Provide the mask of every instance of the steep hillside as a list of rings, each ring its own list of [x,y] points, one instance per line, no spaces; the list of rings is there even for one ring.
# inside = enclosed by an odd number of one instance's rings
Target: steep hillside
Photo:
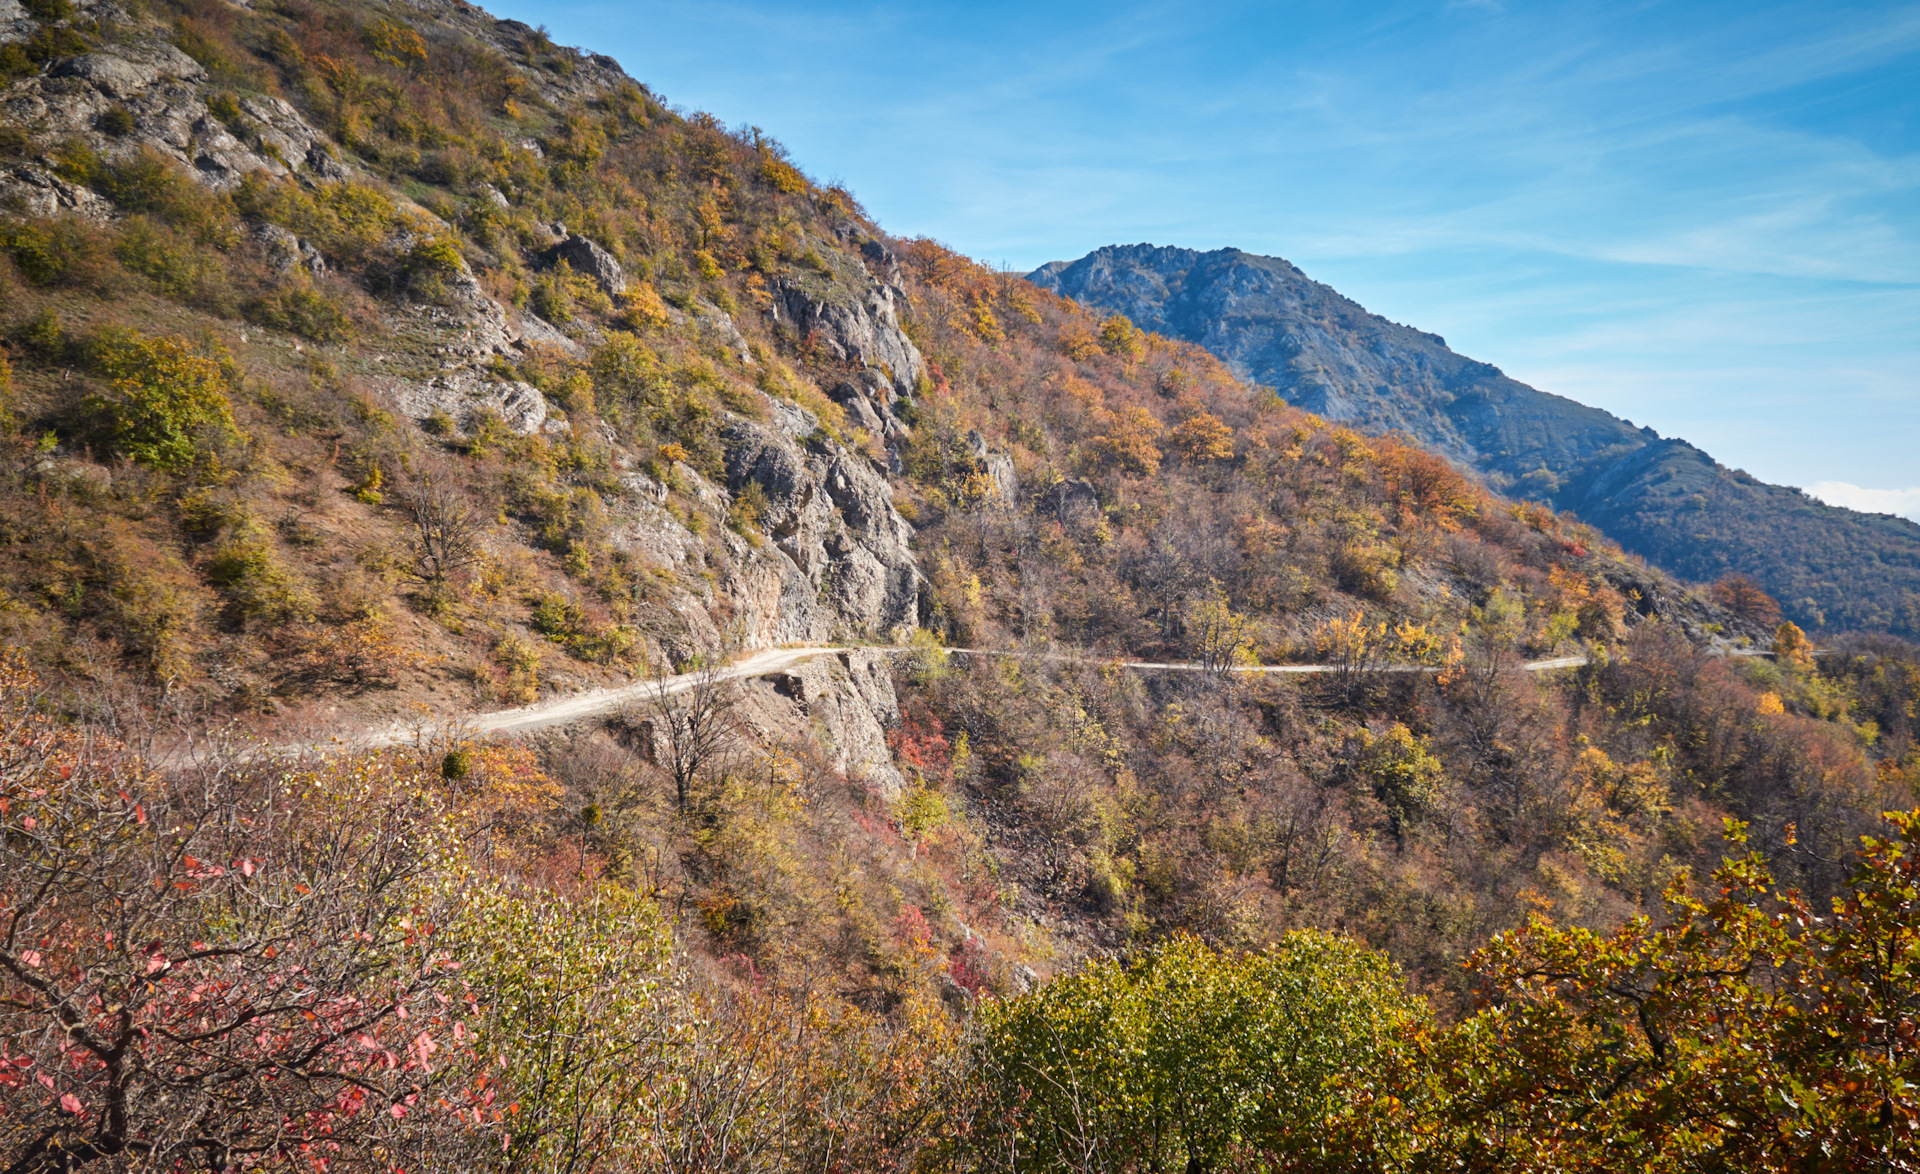
[[[1363,434],[1264,393],[1200,347],[1103,316],[925,240],[888,236],[846,191],[812,181],[765,132],[670,108],[616,65],[460,3],[0,3],[0,406],[0,1162],[22,1174],[124,1169],[625,1171],[1079,1169],[1093,1152],[1170,1168],[1408,1169],[1393,1137],[1451,1159],[1574,1131],[1496,1113],[1497,1138],[1476,1135],[1473,1087],[1533,1079],[1475,997],[1517,988],[1501,952],[1680,915],[1731,851],[1818,901],[1850,891],[1858,836],[1915,798],[1920,657],[1893,638],[1815,655],[1757,588],[1704,597],[1545,506],[1507,502],[1414,443]],[[1202,1115],[1140,1148],[1126,1131],[1170,1084],[1116,1077],[1052,1137],[1082,1158],[1028,1162],[1049,1089],[1079,1087],[1031,1064],[1130,1062],[1095,1036],[1141,1012],[1185,1036],[1152,1053],[1212,1084]],[[627,705],[521,739],[481,737],[474,712],[571,698],[591,685],[627,688]],[[1800,1066],[1753,1098],[1770,1114],[1830,1083],[1858,1101],[1887,1082]],[[751,678],[736,653],[802,642],[834,646]],[[1315,1092],[1270,1113],[1237,1080]],[[1251,1064],[1185,1059],[1191,1046],[1248,1050]],[[1272,662],[1314,664],[1313,676],[1238,672]],[[1833,1032],[1884,1018],[1833,1012]]]
[[[1104,312],[1124,314],[1144,328],[1197,343],[1228,362],[1242,376],[1275,388],[1291,403],[1374,434],[1396,430],[1484,476],[1497,490],[1571,510],[1657,565],[1699,583],[1740,572],[1762,583],[1798,622],[1812,627],[1920,633],[1920,525],[1826,506],[1793,489],[1764,485],[1686,444],[1508,378],[1495,367],[1457,355],[1440,338],[1378,317],[1282,260],[1229,249],[1210,252],[1136,245],[1106,247],[1074,262],[1052,262],[1028,279]]]

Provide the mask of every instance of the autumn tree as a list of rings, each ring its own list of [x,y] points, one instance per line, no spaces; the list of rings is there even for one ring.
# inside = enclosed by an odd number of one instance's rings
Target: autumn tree
[[[1781,612],[1777,602],[1751,578],[1743,574],[1731,573],[1724,576],[1711,585],[1710,594],[1716,603],[1744,619],[1760,627],[1773,628],[1781,622]]]
[[[1797,892],[1779,887],[1759,852],[1726,859],[1700,897],[1683,874],[1666,890],[1661,917],[1636,916],[1610,935],[1556,926],[1538,917],[1525,929],[1500,936],[1473,958],[1498,994],[1498,1003],[1446,1035],[1428,1059],[1446,1088],[1448,1123],[1435,1148],[1474,1157],[1474,1169],[1920,1170],[1920,978],[1920,811],[1889,815],[1894,834],[1864,839],[1850,882],[1829,909],[1817,909]],[[1747,839],[1744,825],[1729,820],[1727,836],[1737,847]]]
[[[1233,430],[1216,416],[1206,412],[1196,412],[1171,431],[1168,438],[1170,449],[1182,460],[1190,464],[1203,464],[1230,460],[1234,457]]]
[[[464,488],[442,473],[427,472],[416,476],[397,497],[397,504],[410,523],[408,538],[413,560],[413,575],[435,590],[445,585],[449,579],[478,560],[482,552],[481,540],[487,523]]]
[[[0,1159],[13,1174],[49,1174],[87,1169],[310,1169],[315,1157],[345,1165],[411,1164],[427,1152],[453,1157],[467,1126],[498,1119],[475,1102],[466,1040],[472,1003],[444,934],[451,894],[438,884],[433,861],[451,848],[422,789],[402,785],[393,762],[376,759],[261,779],[218,760],[165,779],[111,741],[85,739],[34,712],[31,680],[10,666],[0,684]]]
[[[1352,762],[1353,769],[1386,808],[1395,840],[1403,846],[1410,828],[1440,806],[1446,786],[1443,764],[1431,753],[1427,740],[1413,733],[1401,722],[1393,722],[1381,734],[1363,730],[1359,733]]]
[[[689,806],[696,783],[724,766],[748,732],[738,708],[738,685],[719,657],[708,653],[686,677],[658,681],[646,705],[644,721],[652,726],[655,754],[674,785],[677,804],[683,810]]]
[[[1812,643],[1798,626],[1790,621],[1783,621],[1776,629],[1771,648],[1778,663],[1801,669],[1811,668],[1814,663]]]
[[[1089,448],[1102,463],[1134,476],[1146,476],[1159,468],[1163,455],[1157,444],[1163,430],[1159,422],[1146,408],[1134,405],[1109,414],[1105,431],[1089,440]]]
[[[1128,363],[1138,362],[1146,354],[1147,336],[1125,316],[1116,314],[1102,321],[1099,335],[1101,347],[1108,353]]]
[[[1234,610],[1226,593],[1217,580],[1210,580],[1202,596],[1189,607],[1186,625],[1187,637],[1203,668],[1210,673],[1223,673],[1250,660],[1255,623],[1252,618]]]
[[[690,1027],[691,1011],[673,964],[673,941],[656,907],[630,892],[604,886],[575,901],[543,892],[498,886],[474,894],[455,922],[453,933],[478,960],[469,977],[487,993],[480,1026],[490,1060],[516,1108],[502,1129],[503,1156],[512,1169],[589,1171],[630,1159],[650,1142],[648,1109],[672,1079],[672,1062]]]

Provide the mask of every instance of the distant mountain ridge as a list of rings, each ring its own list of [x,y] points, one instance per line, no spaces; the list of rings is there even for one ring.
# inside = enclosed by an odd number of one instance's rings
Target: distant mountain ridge
[[[1920,524],[1828,506],[1792,488],[1769,485],[1720,464],[1694,446],[1507,377],[1499,368],[1455,353],[1440,336],[1381,318],[1282,259],[1227,249],[1208,252],[1139,244],[1101,248],[1074,262],[1052,262],[1028,275],[1035,284],[1104,312],[1124,314],[1141,327],[1203,346],[1247,378],[1273,387],[1290,403],[1367,432],[1397,431],[1479,473],[1495,488],[1572,511],[1648,561],[1692,580],[1709,581],[1732,571],[1750,575],[1778,597],[1789,616],[1809,627],[1890,631],[1920,638]]]

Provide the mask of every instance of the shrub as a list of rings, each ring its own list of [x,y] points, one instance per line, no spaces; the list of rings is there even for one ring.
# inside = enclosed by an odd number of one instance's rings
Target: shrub
[[[133,131],[137,125],[130,111],[123,106],[116,105],[103,112],[96,118],[95,127],[103,133],[115,137],[123,137]]]
[[[27,281],[34,285],[85,288],[101,294],[110,293],[120,278],[107,231],[71,217],[49,221],[23,222],[0,226],[0,248],[4,248]]]
[[[226,391],[226,377],[219,363],[196,353],[184,339],[170,337],[147,340],[130,337],[105,341],[94,357],[98,370],[113,381],[111,391],[87,397],[84,406],[114,452],[163,472],[182,472],[205,460],[222,446],[240,438]]]
[[[250,517],[216,547],[207,565],[209,579],[229,596],[234,618],[279,623],[312,619],[314,600],[282,564],[262,527]]]
[[[342,303],[307,280],[296,278],[289,283],[249,300],[243,309],[247,319],[261,325],[293,333],[317,342],[341,342],[352,335],[352,321]]]
[[[1300,1157],[1323,1145],[1328,1125],[1346,1115],[1343,1084],[1365,1084],[1386,1066],[1395,1032],[1422,1014],[1389,961],[1348,939],[1317,931],[1297,931],[1263,953],[1222,952],[1182,934],[1125,964],[1103,960],[1014,1001],[983,1004],[977,1071],[996,1107],[983,1121],[1023,1138],[1027,1171],[1082,1169],[1087,1156],[1096,1169],[1227,1169],[1251,1150]]]
[[[90,162],[77,156],[72,166],[85,166],[89,173],[84,178],[126,212],[150,214],[173,224],[192,229],[203,243],[230,244],[232,239],[231,207],[226,198],[197,184],[176,162],[144,145],[133,155],[111,165],[94,158]]]
[[[426,237],[413,244],[400,263],[396,284],[397,291],[423,300],[438,301],[447,297],[450,283],[462,275],[466,267],[457,244],[444,237]]]
[[[146,216],[134,216],[124,223],[114,253],[127,269],[146,277],[160,295],[219,314],[229,311],[233,297],[224,255],[199,245],[188,236]]]
[[[594,663],[611,664],[629,659],[638,645],[636,633],[628,626],[597,624],[578,603],[553,593],[544,593],[535,598],[531,621],[532,626],[578,659]]]

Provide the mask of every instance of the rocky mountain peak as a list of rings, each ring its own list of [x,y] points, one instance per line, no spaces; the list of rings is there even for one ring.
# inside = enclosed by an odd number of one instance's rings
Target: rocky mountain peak
[[[1496,366],[1457,354],[1442,337],[1377,316],[1285,260],[1230,248],[1204,252],[1142,243],[1101,248],[1074,262],[1052,262],[1028,275],[1035,284],[1103,312],[1123,314],[1142,327],[1198,344],[1224,360],[1236,374],[1274,389],[1291,404],[1365,431],[1402,433],[1513,496],[1542,500],[1600,526],[1623,546],[1678,574],[1703,582],[1733,571],[1748,574],[1767,586],[1802,624],[1901,629],[1920,594],[1920,526],[1821,506],[1793,489],[1763,485],[1723,467],[1693,445],[1664,441],[1654,430],[1512,379]],[[1841,577],[1824,570],[1834,547],[1853,552]]]

